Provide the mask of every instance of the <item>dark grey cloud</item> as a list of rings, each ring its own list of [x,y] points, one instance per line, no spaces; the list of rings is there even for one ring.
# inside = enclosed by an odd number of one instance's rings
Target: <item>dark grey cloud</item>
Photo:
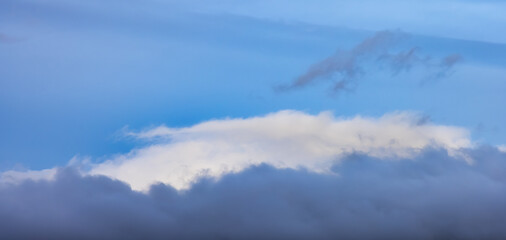
[[[27,181],[19,185],[2,187],[0,191],[0,239],[7,239],[340,239],[506,239],[506,154],[490,147],[483,147],[468,152],[476,161],[471,165],[450,156],[444,151],[431,149],[414,159],[390,161],[381,160],[358,154],[352,155],[340,164],[334,166],[335,175],[323,175],[300,170],[276,169],[267,165],[256,166],[239,173],[227,175],[217,182],[203,178],[190,189],[181,193],[171,187],[162,184],[154,185],[147,194],[132,191],[126,184],[103,177],[82,177],[70,168],[61,169],[54,181]]]
[[[344,90],[349,90],[351,86],[356,84],[359,79],[369,73],[372,65],[382,66],[387,68],[394,75],[404,72],[408,72],[415,67],[422,67],[428,74],[425,78],[433,79],[447,76],[455,64],[463,59],[459,54],[453,54],[446,56],[439,60],[434,59],[430,56],[422,56],[417,47],[412,47],[407,50],[392,51],[393,48],[403,40],[410,36],[402,31],[396,31],[381,31],[361,42],[350,50],[339,50],[333,55],[311,66],[305,73],[298,77],[290,84],[278,86],[276,90],[283,91],[302,88],[321,80],[332,81],[333,85],[331,90],[335,93]]]
[[[438,72],[438,77],[445,77],[451,70],[454,65],[463,60],[463,57],[459,54],[452,54],[443,58],[440,62],[439,66],[441,71]]]

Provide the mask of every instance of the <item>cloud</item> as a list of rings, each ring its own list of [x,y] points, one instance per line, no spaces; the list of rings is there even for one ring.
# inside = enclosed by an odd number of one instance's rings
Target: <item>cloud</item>
[[[290,84],[278,86],[275,90],[284,91],[302,88],[315,83],[321,80],[330,81],[334,84],[331,89],[333,93],[348,90],[354,85],[372,69],[371,65],[385,66],[390,70],[393,75],[408,71],[415,67],[422,67],[424,71],[429,73],[426,78],[439,78],[447,76],[454,65],[463,59],[459,54],[451,54],[436,62],[429,56],[421,56],[418,52],[417,48],[413,47],[407,50],[403,50],[393,53],[390,52],[392,48],[404,39],[410,36],[398,30],[396,31],[381,31],[361,42],[350,50],[339,50],[333,55],[311,66],[305,73],[298,77]]]
[[[327,111],[314,115],[296,111],[281,111],[263,116],[247,118],[214,120],[183,128],[158,127],[126,134],[144,143],[129,153],[115,156],[102,163],[92,164],[73,158],[67,167],[25,172],[8,171],[0,174],[0,238],[5,239],[233,239],[266,239],[279,238],[302,239],[503,239],[506,235],[503,225],[506,220],[506,154],[499,147],[475,146],[469,138],[469,132],[462,128],[433,124],[427,116],[408,112],[395,112],[377,118],[365,117],[337,118]]]
[[[437,71],[438,76],[436,77],[446,77],[449,73],[454,65],[463,60],[463,57],[459,54],[452,54],[443,58],[440,63],[439,66],[441,70],[438,73]]]
[[[499,151],[506,152],[506,145],[501,145],[499,146],[498,147]]]
[[[329,173],[332,165],[346,155],[355,152],[360,152],[374,157],[394,159],[413,156],[428,147],[436,147],[445,149],[455,156],[460,155],[464,160],[471,161],[460,149],[472,147],[468,131],[457,127],[437,125],[425,122],[426,117],[407,112],[399,112],[385,115],[378,118],[370,118],[358,116],[351,118],[336,118],[329,112],[323,112],[317,115],[312,115],[301,112],[288,110],[253,118],[215,120],[204,122],[187,128],[170,128],[163,126],[139,132],[132,132],[128,134],[144,141],[148,144],[125,154],[116,156],[104,162],[93,165],[87,173],[104,175],[127,182],[136,190],[146,191],[151,184],[158,182],[169,184],[178,189],[188,188],[195,180],[202,176],[218,178],[229,173],[239,172],[252,165],[266,163],[279,168],[297,169],[302,167],[314,172]]]
[[[376,118],[358,116],[350,118],[336,118],[329,111],[314,115],[297,111],[285,110],[263,116],[247,118],[213,120],[183,128],[170,128],[162,126],[138,132],[127,132],[126,135],[145,142],[126,154],[115,155],[99,163],[91,163],[90,159],[73,158],[69,165],[82,169],[83,174],[94,175],[103,175],[126,182],[135,190],[147,191],[152,184],[159,182],[168,184],[180,190],[188,188],[198,179],[205,176],[217,179],[227,174],[239,172],[251,166],[264,163],[279,168],[299,169],[304,168],[315,173],[331,174],[331,167],[350,153],[360,153],[383,159],[402,159],[416,156],[424,149],[429,147],[445,149],[449,154],[471,163],[471,158],[461,150],[473,146],[466,129],[450,126],[431,124],[426,116],[410,112],[395,112]],[[55,169],[48,169],[42,172],[34,171],[23,172],[11,171],[0,174],[0,182],[16,183],[28,179],[50,179],[54,177]]]
[[[247,168],[240,172],[225,175],[218,181],[207,178],[201,179],[185,191],[179,192],[170,186],[162,184],[153,185],[145,194],[131,190],[127,184],[102,176],[83,176],[71,168],[59,169],[54,180],[26,181],[20,184],[0,187],[0,238],[5,239],[226,239],[270,239],[275,238],[310,239],[501,239],[505,237],[506,205],[506,154],[488,146],[467,151],[476,160],[472,165],[453,157],[444,150],[426,149],[415,157],[399,161],[390,161],[358,153],[349,154],[344,160],[332,166],[333,175],[315,173],[302,169],[280,169],[264,164]]]
[[[5,184],[13,184],[21,182],[27,180],[52,180],[56,174],[57,170],[56,168],[50,168],[52,169],[47,169],[35,171],[34,170],[22,171],[11,170],[0,173],[0,185]]]

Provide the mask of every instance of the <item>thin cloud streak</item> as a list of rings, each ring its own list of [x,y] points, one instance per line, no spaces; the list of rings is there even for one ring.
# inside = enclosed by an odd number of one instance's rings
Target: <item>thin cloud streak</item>
[[[369,71],[371,65],[386,66],[393,76],[403,72],[407,72],[416,67],[422,67],[425,71],[429,72],[428,78],[440,78],[448,76],[454,65],[463,59],[459,54],[452,54],[444,57],[443,59],[434,61],[431,56],[420,56],[416,47],[394,53],[391,53],[391,49],[397,45],[404,39],[410,36],[402,31],[396,31],[382,31],[378,32],[373,36],[364,40],[350,50],[339,50],[333,55],[313,65],[303,74],[295,79],[292,83],[278,86],[274,89],[280,92],[303,88],[320,81],[327,81],[333,84],[331,88],[332,93],[337,93],[342,91],[351,90],[352,85],[356,85],[360,79],[364,77],[368,74],[373,74]]]

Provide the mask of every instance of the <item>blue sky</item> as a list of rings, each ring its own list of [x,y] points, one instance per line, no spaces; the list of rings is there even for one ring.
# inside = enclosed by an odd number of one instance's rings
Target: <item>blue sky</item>
[[[506,1],[444,0],[410,1],[253,0],[243,1],[109,0],[1,0],[0,5],[0,238],[10,239],[127,239],[277,238],[304,239],[440,239],[504,239],[506,218],[506,108]]]
[[[506,116],[502,104],[505,100],[506,38],[500,28],[506,21],[500,10],[506,8],[502,1],[391,1],[381,4],[370,1],[320,1],[313,3],[279,1],[272,3],[257,1],[239,3],[232,1],[218,1],[212,4],[195,1],[183,3],[172,1],[129,2],[108,1],[104,3],[69,1],[3,1],[0,29],[7,40],[0,44],[1,82],[1,169],[8,169],[14,166],[37,169],[63,164],[75,155],[98,157],[128,151],[134,144],[117,137],[117,133],[126,126],[137,129],[164,124],[172,126],[187,126],[210,119],[229,117],[247,117],[287,109],[303,110],[312,113],[329,110],[343,116],[364,115],[379,116],[387,112],[407,110],[420,112],[438,123],[461,126],[469,128],[477,141],[492,144],[505,144]],[[392,77],[380,72],[367,74],[352,91],[329,97],[324,83],[283,94],[272,91],[275,86],[289,82],[306,71],[308,67],[340,49],[349,49],[376,31],[400,29],[411,36],[402,45],[418,47],[421,54],[435,57],[458,52],[464,60],[456,65],[450,76],[421,85],[416,73],[406,73]]]

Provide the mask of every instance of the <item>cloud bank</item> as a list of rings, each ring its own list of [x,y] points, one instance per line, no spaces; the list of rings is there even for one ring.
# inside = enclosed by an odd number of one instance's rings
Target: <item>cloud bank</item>
[[[329,112],[323,112],[317,115],[312,115],[297,111],[282,111],[264,116],[241,119],[229,119],[209,121],[186,128],[169,128],[165,126],[129,134],[137,138],[150,142],[146,147],[140,148],[93,166],[89,173],[104,175],[127,182],[136,190],[147,190],[152,183],[159,182],[169,184],[178,189],[187,188],[197,178],[204,176],[219,178],[224,174],[238,172],[252,165],[266,163],[278,168],[287,168],[296,169],[301,167],[317,173],[329,173],[331,166],[345,155],[356,152],[363,153],[373,157],[394,159],[414,156],[426,147],[436,147],[445,149],[451,154],[470,160],[458,150],[472,146],[467,130],[457,127],[437,125],[420,121],[424,118],[414,113],[402,112],[388,114],[378,118],[370,118],[358,116],[353,118],[336,118]]]
[[[358,80],[366,75],[371,67],[371,60],[376,65],[384,66],[394,75],[411,70],[412,68],[419,67],[423,68],[426,73],[426,78],[431,79],[445,77],[450,73],[453,66],[463,58],[458,54],[451,54],[439,60],[435,60],[428,56],[421,56],[416,47],[412,47],[407,50],[392,52],[392,50],[395,46],[409,35],[400,31],[380,31],[373,36],[366,39],[354,47],[350,50],[341,50],[323,60],[312,65],[305,73],[298,77],[290,84],[278,86],[276,89],[280,91],[290,90],[305,87],[321,80],[330,81],[333,85],[331,89],[333,93],[339,92],[345,90],[350,90],[353,85],[356,85]]]
[[[333,175],[315,173],[302,169],[280,169],[264,164],[248,168],[240,172],[224,175],[218,182],[208,178],[201,179],[185,191],[180,192],[168,185],[161,184],[153,185],[146,194],[132,191],[127,184],[102,176],[82,176],[76,171],[70,168],[59,169],[54,180],[26,181],[17,185],[8,185],[0,188],[0,238],[5,239],[245,239],[271,239],[276,238],[309,239],[503,239],[506,235],[504,224],[506,220],[506,154],[488,146],[467,151],[476,162],[469,164],[453,157],[443,150],[425,149],[418,156],[400,161],[390,161],[361,154],[350,154],[342,161],[331,168]]]
[[[314,239],[503,239],[506,235],[503,225],[506,221],[506,153],[500,148],[474,145],[465,129],[431,123],[426,117],[406,112],[396,112],[376,118],[361,117],[337,118],[328,112],[313,115],[296,111],[282,111],[259,117],[214,120],[184,128],[157,127],[138,132],[126,132],[129,136],[144,141],[144,146],[101,163],[77,165],[78,161],[73,159],[70,167],[25,172],[9,171],[0,174],[0,239],[271,239],[275,238]]]
[[[461,150],[472,146],[468,130],[458,127],[439,125],[428,122],[425,116],[410,112],[396,112],[376,118],[358,116],[350,118],[338,118],[327,112],[313,115],[298,111],[286,110],[258,117],[216,120],[209,121],[185,128],[171,128],[162,126],[138,132],[127,132],[126,135],[144,142],[143,146],[135,149],[128,153],[114,156],[100,163],[79,163],[79,159],[73,159],[70,165],[84,165],[82,173],[90,175],[103,175],[126,182],[135,190],[147,191],[152,184],[159,182],[170,185],[178,189],[186,189],[195,181],[202,177],[219,178],[226,174],[239,172],[253,165],[268,164],[277,168],[299,169],[303,168],[316,173],[331,174],[331,167],[349,154],[358,153],[389,160],[414,157],[427,148],[441,148],[453,156],[472,163],[471,158]],[[0,174],[0,182],[14,183],[29,179],[52,179],[55,174],[55,169],[47,169],[43,171],[30,171],[26,172],[8,171]]]

